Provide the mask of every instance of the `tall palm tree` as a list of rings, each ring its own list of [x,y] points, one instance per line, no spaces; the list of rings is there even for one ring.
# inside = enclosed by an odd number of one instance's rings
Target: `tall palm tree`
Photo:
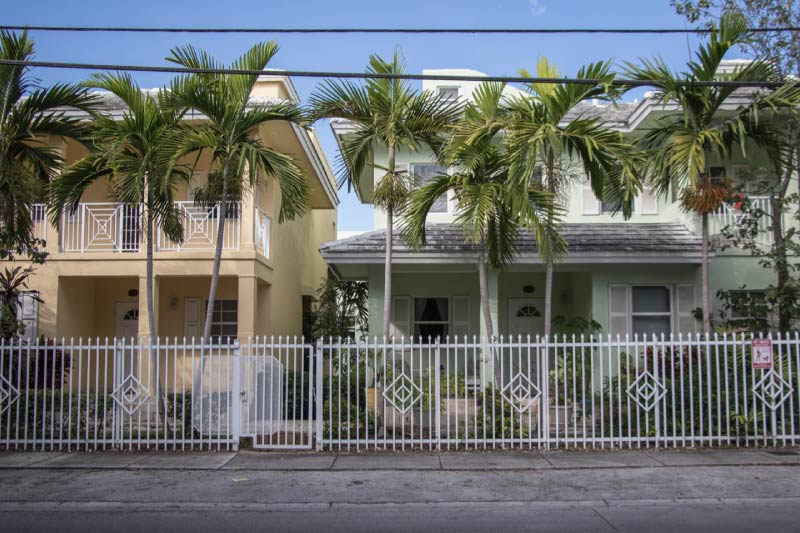
[[[579,176],[587,178],[596,196],[618,199],[624,215],[629,216],[634,196],[640,189],[631,145],[624,141],[621,134],[603,125],[598,118],[584,117],[577,106],[591,99],[610,99],[616,96],[612,84],[613,76],[609,71],[611,62],[597,62],[581,68],[575,78],[600,81],[592,83],[527,84],[527,94],[510,99],[511,116],[505,140],[511,165],[511,179],[525,184],[534,176],[540,176],[545,189],[551,193],[553,199],[565,194],[568,184]],[[544,334],[550,336],[552,319],[552,286],[554,262],[552,255],[543,259],[546,266]],[[560,71],[542,57],[537,64],[537,76],[550,78],[561,77]],[[573,172],[573,164],[580,165],[582,172]],[[577,112],[577,117],[568,121],[568,115]],[[528,77],[527,72],[522,69],[521,74]]]
[[[86,132],[81,119],[67,114],[70,108],[91,111],[97,103],[86,89],[66,84],[57,84],[42,89],[27,66],[2,64],[0,68],[0,228],[0,254],[5,257],[23,249],[32,250],[36,244],[31,241],[31,205],[43,199],[47,184],[64,164],[64,159],[57,149],[48,142],[48,136],[77,139]],[[30,61],[34,54],[34,44],[25,31],[19,34],[0,31],[0,60]]]
[[[456,204],[455,225],[460,228],[468,241],[473,243],[479,248],[478,269],[482,312],[488,338],[492,339],[494,335],[487,288],[488,268],[501,271],[519,254],[518,241],[522,228],[532,228],[542,257],[563,251],[563,242],[557,233],[558,209],[551,200],[551,195],[538,184],[512,182],[509,178],[509,165],[502,148],[500,127],[506,122],[508,110],[504,104],[503,91],[505,83],[483,83],[473,93],[473,101],[466,106],[463,120],[455,129],[455,134],[443,152],[442,163],[454,170],[452,174],[441,174],[411,194],[409,205],[404,215],[403,237],[415,247],[425,242],[425,222],[430,209],[443,194],[452,191]],[[476,137],[471,134],[477,130],[484,132]]]
[[[206,341],[210,339],[213,312],[218,284],[225,224],[229,202],[240,199],[244,189],[254,187],[262,177],[274,177],[280,190],[279,222],[289,221],[304,214],[309,207],[310,195],[303,173],[293,158],[265,145],[257,133],[263,125],[276,121],[297,122],[301,121],[301,112],[295,104],[290,102],[251,102],[250,95],[258,79],[258,75],[228,74],[220,73],[180,75],[171,85],[172,105],[179,109],[193,109],[206,117],[202,124],[184,127],[172,144],[174,162],[190,154],[196,157],[206,154],[210,156],[211,162],[207,185],[199,191],[196,201],[217,206],[218,230],[203,336]],[[278,49],[277,42],[258,43],[230,65],[229,69],[263,71]],[[188,68],[209,69],[221,69],[226,67],[207,53],[190,46],[174,48],[167,60]]]
[[[373,203],[386,211],[383,334],[388,336],[390,319],[392,294],[391,275],[393,225],[395,215],[402,211],[409,191],[413,186],[413,177],[396,169],[396,157],[399,150],[418,151],[426,147],[437,153],[443,142],[442,133],[459,119],[461,108],[459,102],[446,100],[428,91],[421,92],[414,89],[406,81],[395,78],[370,78],[362,85],[346,81],[326,80],[310,97],[311,119],[334,118],[346,119],[356,126],[356,131],[342,140],[340,157],[342,165],[340,184],[345,182],[350,186],[361,177],[365,170],[375,168],[385,172],[374,188]],[[400,53],[395,51],[391,61],[386,61],[377,55],[370,56],[367,74],[404,74],[405,63]],[[384,164],[378,165],[374,159],[376,147],[386,148],[387,156]]]
[[[696,59],[687,63],[687,72],[674,72],[659,58],[641,61],[641,65],[627,63],[626,74],[634,79],[653,81],[657,101],[665,105],[676,104],[681,108],[679,113],[658,120],[639,141],[649,155],[646,169],[658,193],[665,196],[674,190],[679,191],[683,208],[699,215],[701,220],[703,331],[710,334],[709,254],[708,215],[718,209],[731,192],[730,180],[711,176],[708,165],[713,158],[726,163],[734,146],[743,152],[755,146],[767,151],[772,161],[780,161],[784,156],[780,151],[780,143],[773,142],[780,134],[770,122],[758,116],[766,113],[770,115],[785,107],[797,107],[800,97],[796,84],[788,84],[774,91],[748,91],[752,103],[734,109],[729,100],[737,88],[731,86],[705,85],[715,81],[776,81],[780,79],[774,66],[766,61],[757,59],[731,72],[720,72],[721,61],[731,49],[747,42],[748,35],[745,18],[739,14],[725,14],[710,34],[709,39],[696,53]]]
[[[172,154],[168,141],[175,132],[183,114],[168,105],[166,92],[162,90],[155,93],[142,91],[128,74],[95,74],[84,85],[108,91],[122,100],[126,107],[121,117],[116,119],[99,111],[93,112],[91,129],[87,139],[92,152],[76,162],[51,183],[49,213],[55,226],[60,224],[64,212],[76,210],[84,191],[98,179],[109,179],[114,199],[138,211],[138,206],[143,204],[145,213],[146,267],[148,322],[151,342],[156,339],[156,331],[153,290],[153,267],[154,233],[161,228],[172,241],[179,242],[182,238],[181,221],[174,207],[175,192],[179,183],[187,181],[189,176],[184,167],[171,165]]]

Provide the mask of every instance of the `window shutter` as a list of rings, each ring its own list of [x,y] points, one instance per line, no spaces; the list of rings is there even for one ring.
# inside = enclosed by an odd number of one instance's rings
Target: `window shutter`
[[[645,185],[640,195],[637,196],[635,200],[635,212],[645,215],[653,215],[658,214],[658,198],[652,186]]]
[[[18,311],[18,319],[24,324],[24,331],[23,336],[28,339],[34,339],[38,337],[38,302],[36,292],[31,291],[20,294],[20,303]]]
[[[677,285],[676,295],[677,333],[692,333],[696,332],[697,321],[693,314],[694,304],[694,285]]]
[[[469,296],[454,296],[452,299],[452,332],[452,336],[462,338],[470,334],[470,300]]]
[[[202,336],[203,324],[204,321],[202,299],[198,298],[185,298],[185,305],[184,328],[184,335],[189,339],[194,338],[198,339]]]
[[[391,324],[392,326],[391,335],[398,339],[411,336],[411,298],[408,296],[393,296],[392,315],[393,313]]]
[[[629,286],[623,285],[609,284],[609,332],[613,335],[617,335],[624,336],[630,332],[630,303],[629,305],[630,293]]]
[[[586,179],[582,184],[582,214],[587,215],[598,215],[601,213],[602,205],[595,195],[591,187],[591,183]]]

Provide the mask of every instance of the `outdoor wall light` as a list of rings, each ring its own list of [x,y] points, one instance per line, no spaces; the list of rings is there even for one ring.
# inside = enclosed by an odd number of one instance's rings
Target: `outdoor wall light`
[[[138,289],[130,289],[128,292],[128,296],[131,297],[136,297],[140,294],[139,293]]]
[[[525,285],[523,288],[523,292],[526,294],[531,294],[535,292],[535,288],[534,286],[529,284],[530,285]]]

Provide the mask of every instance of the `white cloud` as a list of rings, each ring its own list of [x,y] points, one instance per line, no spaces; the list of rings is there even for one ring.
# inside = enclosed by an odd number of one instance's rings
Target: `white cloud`
[[[542,15],[546,12],[546,6],[539,1],[541,0],[528,0],[530,7],[531,13],[534,17]]]

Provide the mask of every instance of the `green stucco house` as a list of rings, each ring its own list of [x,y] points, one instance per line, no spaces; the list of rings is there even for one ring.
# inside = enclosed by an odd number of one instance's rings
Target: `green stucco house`
[[[568,245],[568,255],[554,268],[553,317],[594,319],[605,334],[694,333],[700,329],[693,310],[701,306],[699,218],[684,212],[674,197],[658,197],[647,187],[636,201],[632,218],[625,220],[596,197],[576,166],[576,174],[564,199],[566,214],[561,231]],[[481,314],[476,250],[463,239],[452,224],[454,200],[442,197],[430,213],[427,244],[414,252],[395,235],[391,331],[382,331],[385,214],[377,207],[374,212],[374,230],[321,245],[321,254],[331,269],[342,278],[368,281],[370,298],[369,335],[422,336],[485,335]],[[543,333],[544,265],[537,256],[535,238],[523,234],[518,260],[505,271],[489,273],[489,294],[497,335],[534,335]],[[719,320],[722,309],[716,296],[719,291],[748,291],[750,297],[758,298],[766,287],[775,283],[774,274],[744,250],[730,249],[723,251],[717,247],[711,259],[710,288],[716,305],[712,315]],[[607,125],[631,136],[637,136],[662,115],[679,112],[675,105],[664,106],[646,94],[639,101],[614,103],[587,102],[575,110],[575,116],[597,116]],[[749,149],[746,157],[734,153],[730,163],[713,165],[708,172],[733,178],[735,188],[767,210],[770,204],[756,193],[756,182],[771,179],[765,155]],[[429,152],[398,153],[397,165],[413,174],[418,183],[442,171]],[[422,88],[467,101],[479,83],[425,80]],[[377,168],[358,178],[356,191],[361,201],[370,204],[374,185],[384,172]],[[735,207],[726,205],[710,221],[712,241],[719,240],[721,228],[738,220]],[[338,141],[355,130],[351,123],[333,120],[332,127]],[[425,70],[428,75],[481,75],[473,70]],[[731,97],[727,105],[731,110],[748,102],[747,93]],[[385,161],[385,155],[376,149],[376,164]],[[766,225],[762,235],[765,244],[771,238]]]

